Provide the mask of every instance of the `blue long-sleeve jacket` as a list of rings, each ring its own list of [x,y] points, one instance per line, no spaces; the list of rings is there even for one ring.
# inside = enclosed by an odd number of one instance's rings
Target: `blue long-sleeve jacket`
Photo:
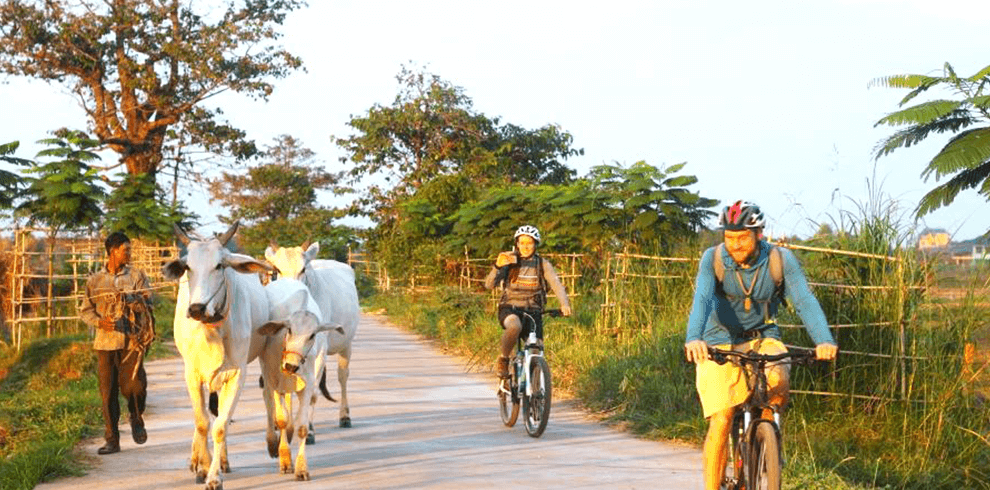
[[[769,271],[769,255],[772,245],[764,241],[759,241],[759,258],[748,269],[738,266],[723,246],[721,257],[714,257],[717,247],[711,247],[704,252],[699,265],[692,308],[687,325],[686,342],[702,339],[709,345],[734,344],[741,343],[746,340],[742,335],[744,331],[763,328],[763,336],[781,339],[780,329],[775,325],[765,326],[765,318],[775,318],[781,299],[774,296],[776,286]],[[809,334],[816,345],[824,343],[835,344],[822,309],[811,291],[799,262],[790,250],[781,248],[784,282],[784,294],[801,318]],[[754,274],[758,274],[752,290],[750,311],[745,311],[744,303],[745,293],[737,275],[737,271],[741,274],[742,280],[748,289]],[[718,287],[712,260],[722,260],[725,266],[722,287]],[[764,308],[768,308],[768,315],[764,316]]]

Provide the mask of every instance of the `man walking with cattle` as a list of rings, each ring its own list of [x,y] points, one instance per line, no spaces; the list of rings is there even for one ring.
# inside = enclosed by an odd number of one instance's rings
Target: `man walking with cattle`
[[[120,452],[118,423],[121,414],[118,393],[127,399],[132,439],[141,445],[148,439],[142,416],[145,408],[147,381],[143,361],[145,351],[154,338],[154,321],[151,304],[151,294],[147,277],[143,271],[130,266],[131,246],[129,238],[121,232],[113,232],[105,239],[107,261],[105,267],[95,273],[88,279],[80,317],[88,325],[95,329],[94,349],[97,356],[98,377],[105,425],[105,444],[97,452],[102,455]]]

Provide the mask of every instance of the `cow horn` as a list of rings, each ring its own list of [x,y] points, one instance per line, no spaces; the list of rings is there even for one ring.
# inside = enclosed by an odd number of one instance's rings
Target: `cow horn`
[[[274,239],[270,239],[269,245],[273,250],[277,250],[279,247],[277,243]]]
[[[311,243],[312,242],[308,239],[306,240],[305,240],[301,246],[302,250],[305,251],[308,249]]]
[[[191,239],[181,227],[177,223],[173,223],[174,233],[178,239],[183,245],[187,245],[190,243]]]
[[[235,221],[227,231],[223,235],[217,238],[224,247],[227,243],[233,236],[236,232],[239,226],[239,221]]]

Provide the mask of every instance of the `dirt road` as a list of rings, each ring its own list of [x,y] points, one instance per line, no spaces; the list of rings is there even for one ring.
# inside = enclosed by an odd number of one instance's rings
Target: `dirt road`
[[[317,409],[316,444],[307,449],[312,482],[297,482],[292,475],[279,475],[276,461],[268,457],[264,440],[264,405],[256,382],[260,371],[257,362],[250,364],[248,382],[237,407],[228,440],[232,472],[223,476],[225,489],[366,488],[536,488],[701,489],[701,452],[694,448],[641,440],[598,424],[566,402],[555,402],[546,432],[539,440],[527,437],[521,421],[513,428],[505,428],[499,421],[491,374],[466,373],[462,360],[442,354],[427,342],[386,323],[376,316],[364,315],[356,338],[349,387],[353,428],[337,428],[337,407],[322,398]],[[65,478],[36,487],[41,490],[69,489],[74,490],[201,488],[187,468],[194,421],[184,386],[181,359],[171,359],[148,363],[149,389],[147,416],[148,442],[140,447],[132,442],[128,425],[122,424],[122,452],[107,456],[95,455],[103,440],[87,440],[82,449],[93,456],[94,466],[85,477]],[[336,383],[328,383],[332,393],[340,393]]]

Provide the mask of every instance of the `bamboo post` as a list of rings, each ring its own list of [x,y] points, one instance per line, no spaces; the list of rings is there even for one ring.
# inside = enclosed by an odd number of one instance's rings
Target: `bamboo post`
[[[54,315],[53,292],[53,272],[54,264],[55,242],[56,237],[53,231],[49,237],[47,264],[47,297],[46,301],[48,318],[46,324],[46,338],[51,338],[52,334],[52,327]]]
[[[906,345],[906,336],[904,316],[905,302],[906,302],[904,270],[903,259],[897,262],[897,279],[898,283],[897,296],[897,310],[895,313],[895,320],[899,328],[899,344],[900,366],[901,374],[900,385],[901,399],[907,400],[907,380]]]
[[[18,256],[15,260],[15,266],[18,270],[15,275],[17,280],[17,284],[15,290],[17,299],[15,324],[17,328],[16,341],[17,347],[17,351],[20,352],[23,339],[23,295],[24,279],[23,274],[26,269],[25,265],[26,253],[25,237],[27,233],[26,231],[21,231],[16,234],[19,241],[17,246]]]

